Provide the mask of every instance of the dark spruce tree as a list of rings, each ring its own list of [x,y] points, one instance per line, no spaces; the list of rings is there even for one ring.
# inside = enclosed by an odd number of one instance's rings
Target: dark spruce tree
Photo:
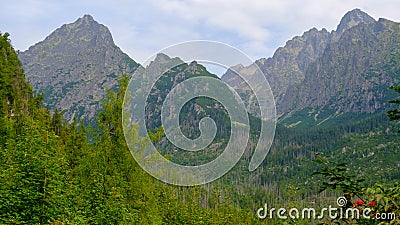
[[[400,120],[400,108],[396,108],[396,109],[389,110],[387,113],[390,121],[396,121]],[[389,103],[396,104],[396,105],[400,105],[400,98],[396,98],[398,99],[390,100],[389,99]],[[399,93],[400,93],[400,85],[398,86],[392,86],[389,88]],[[400,130],[397,131],[400,133]]]

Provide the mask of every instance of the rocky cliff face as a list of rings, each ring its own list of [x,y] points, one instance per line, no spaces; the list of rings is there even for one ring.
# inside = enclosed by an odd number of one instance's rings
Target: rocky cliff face
[[[107,27],[98,23],[90,15],[86,15],[73,23],[64,25],[57,29],[42,41],[29,48],[28,50],[19,54],[19,58],[21,61],[27,77],[30,82],[39,93],[44,93],[45,99],[45,103],[52,109],[65,110],[64,114],[69,120],[74,117],[92,119],[101,105],[100,100],[104,98],[107,89],[111,89],[116,88],[116,79],[120,74],[125,73],[132,74],[137,67],[137,63],[119,49],[114,43],[110,32]]]
[[[287,116],[307,108],[314,109],[328,109],[338,113],[347,112],[376,112],[386,106],[386,101],[391,92],[387,91],[387,86],[397,83],[399,79],[399,69],[400,58],[398,53],[400,49],[399,43],[400,39],[399,24],[383,19],[375,20],[359,9],[355,9],[347,13],[343,18],[335,31],[329,32],[324,29],[320,31],[312,29],[301,36],[288,41],[284,47],[278,49],[272,57],[267,59],[259,59],[255,63],[264,73],[275,95],[278,113]],[[221,79],[232,85],[240,92],[247,90],[237,77],[228,71]],[[241,69],[247,72],[252,65]]]
[[[288,90],[282,105],[282,110],[286,111],[291,110],[300,110],[307,107],[326,108],[336,110],[340,112],[374,112],[382,109],[387,106],[386,102],[390,94],[386,87],[398,83],[400,78],[399,74],[400,58],[400,24],[384,19],[380,19],[372,23],[364,23],[353,27],[343,33],[337,42],[330,43],[326,48],[323,55],[316,60],[308,69],[304,80],[298,87]]]
[[[265,75],[269,83],[274,94],[278,112],[282,112],[281,105],[282,100],[289,87],[290,88],[299,85],[304,80],[306,71],[309,65],[322,55],[327,45],[331,41],[332,35],[325,29],[318,31],[315,27],[302,35],[295,37],[287,42],[285,46],[278,48],[272,58],[263,58],[256,60],[255,64],[247,67],[240,66],[236,66],[235,70],[243,74],[254,73],[255,67],[256,64]],[[223,80],[241,92],[244,90],[249,93],[249,87],[244,84],[243,80],[230,70],[222,76],[222,80]],[[256,108],[256,102],[252,102],[247,105],[252,109]]]

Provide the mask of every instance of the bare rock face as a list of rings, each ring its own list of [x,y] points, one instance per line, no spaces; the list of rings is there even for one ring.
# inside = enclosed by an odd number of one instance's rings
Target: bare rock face
[[[66,118],[71,119],[75,116],[78,118],[92,119],[101,106],[101,100],[105,97],[106,89],[115,89],[117,84],[116,78],[123,73],[132,74],[138,65],[137,63],[124,53],[115,45],[110,32],[107,27],[98,23],[90,15],[86,15],[73,23],[63,25],[52,33],[42,41],[32,46],[27,50],[18,54],[21,61],[27,77],[29,81],[39,93],[43,93],[45,97],[45,103],[52,109],[64,110]]]
[[[354,26],[343,33],[338,41],[330,43],[326,48],[324,54],[308,67],[305,78],[299,87],[288,91],[284,103],[283,110],[300,110],[307,107],[324,108],[335,110],[341,112],[359,112],[372,113],[386,108],[391,91],[388,90],[388,86],[399,83],[400,53],[400,24],[386,20],[381,19],[372,23],[364,23],[357,26]]]
[[[324,29],[320,30],[312,29],[301,36],[288,41],[285,46],[278,49],[272,57],[267,59],[263,58],[256,61],[255,64],[237,69],[249,72],[250,67],[256,65],[262,70],[270,84],[275,98],[279,115],[291,115],[304,109],[328,109],[336,113],[351,112],[372,113],[384,109],[387,105],[387,99],[391,97],[387,87],[399,82],[400,54],[400,24],[384,19],[375,20],[367,14],[357,8],[347,13],[342,19],[336,31],[329,32]],[[229,71],[221,78],[241,93],[248,96],[249,89],[237,75]],[[254,109],[254,102],[246,102],[250,109]],[[248,97],[244,99],[252,99]]]
[[[370,23],[375,22],[374,18],[373,18],[366,13],[362,11],[359,9],[355,9],[351,11],[350,11],[344,15],[339,24],[337,27],[336,32],[341,33],[353,27],[359,25],[357,24]]]
[[[297,86],[304,80],[306,71],[309,65],[313,63],[317,58],[321,56],[331,39],[332,34],[325,29],[319,31],[315,28],[314,28],[306,32],[301,36],[297,36],[287,42],[285,46],[278,48],[272,58],[263,58],[256,60],[255,64],[245,67],[235,66],[235,71],[246,74],[253,72],[255,65],[259,67],[266,77],[274,94],[278,112],[282,112],[281,107],[282,99],[289,88]],[[249,94],[249,87],[244,84],[240,77],[228,69],[228,72],[222,76],[222,80],[228,83],[240,92],[244,90]],[[258,108],[253,104],[257,104],[254,102],[248,103],[248,108],[251,109]],[[250,96],[246,99],[252,99]],[[257,115],[257,112],[252,112]]]

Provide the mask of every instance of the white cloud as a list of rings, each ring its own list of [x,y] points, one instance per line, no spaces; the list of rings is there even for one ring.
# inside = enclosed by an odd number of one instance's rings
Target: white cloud
[[[371,0],[364,1],[352,0],[326,0],[322,1],[308,0],[299,1],[295,0],[266,1],[262,0],[251,1],[233,0],[189,0],[185,1],[175,0],[161,0],[155,5],[161,11],[175,18],[180,18],[187,21],[190,30],[190,24],[204,23],[205,29],[217,29],[219,34],[228,32],[234,34],[236,38],[231,44],[236,45],[243,50],[247,52],[253,57],[270,56],[279,45],[283,45],[285,41],[296,35],[300,35],[304,32],[314,27],[331,30],[335,29],[341,18],[347,11],[358,8],[382,15],[392,16],[395,21],[400,19],[396,9],[399,9],[400,3],[393,0],[376,2]]]

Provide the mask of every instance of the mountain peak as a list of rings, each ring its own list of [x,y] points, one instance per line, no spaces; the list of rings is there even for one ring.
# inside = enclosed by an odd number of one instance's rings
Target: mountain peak
[[[94,19],[91,15],[85,14],[82,18],[78,18],[75,22],[68,24],[64,25],[70,30],[76,30],[81,29],[90,30],[98,32],[108,32],[108,28],[94,20]]]
[[[91,15],[87,14],[86,14],[82,17],[84,18],[80,18],[85,21],[91,21],[89,22],[94,21],[94,19]]]
[[[155,58],[154,61],[162,61],[162,62],[171,60],[171,58],[167,55],[163,53],[158,53]]]
[[[115,45],[111,33],[108,28],[104,25],[99,23],[90,15],[87,14],[72,23],[66,24],[57,29],[47,37],[47,41],[52,42],[56,45],[68,46],[68,48],[72,48],[79,52],[88,48],[102,48],[106,45],[115,47]]]
[[[74,23],[71,24],[82,25],[94,25],[92,24],[101,25],[96,21],[95,21],[93,17],[91,15],[87,14],[85,14],[82,18],[78,18]]]
[[[85,15],[72,23],[65,24],[58,28],[42,41],[32,46],[26,51],[20,53],[19,57],[23,64],[26,75],[37,91],[44,93],[47,99],[47,103],[51,109],[65,110],[65,117],[71,119],[74,115],[78,118],[84,117],[91,120],[101,105],[101,100],[105,95],[107,89],[111,89],[117,87],[116,77],[123,73],[132,74],[137,67],[137,63],[131,59],[117,47],[113,41],[111,33],[106,26],[98,23],[89,15]]]
[[[168,68],[172,65],[178,65],[184,63],[179,57],[175,57],[173,58],[169,56],[164,53],[158,53],[148,66],[149,67],[156,68],[156,71]],[[153,71],[152,71],[153,73],[155,72]]]
[[[373,18],[366,13],[361,10],[357,8],[346,13],[341,20],[338,26],[337,27],[336,31],[340,33],[348,29],[361,23],[370,23],[375,21],[374,18]]]

